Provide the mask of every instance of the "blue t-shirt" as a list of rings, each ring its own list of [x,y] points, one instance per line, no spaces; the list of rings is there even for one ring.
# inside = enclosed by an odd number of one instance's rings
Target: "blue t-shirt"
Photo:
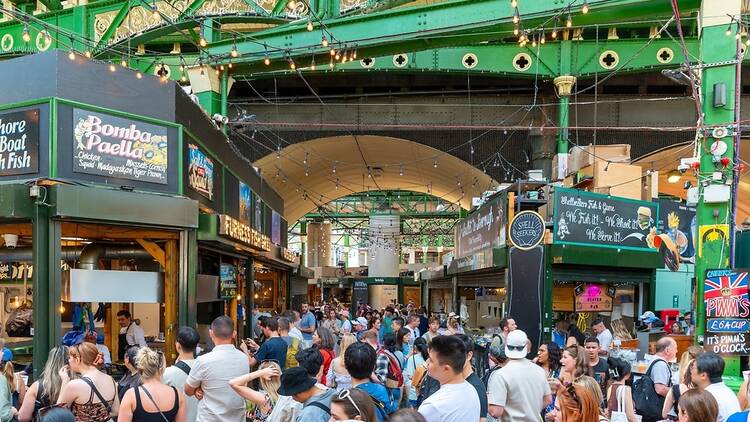
[[[281,368],[285,368],[287,351],[288,346],[285,340],[280,337],[272,337],[263,343],[258,351],[255,355],[256,361],[272,360],[277,362]]]
[[[376,404],[375,408],[378,421],[381,422],[390,414],[399,409],[393,407],[394,406],[386,389],[383,385],[370,382],[361,384],[356,387],[366,392],[374,399],[378,400],[383,406],[383,410]]]
[[[747,422],[748,418],[749,411],[742,411],[744,412],[739,412],[732,415],[725,421],[727,422]]]
[[[315,317],[312,312],[308,312],[301,316],[300,324],[300,328],[308,328],[316,326],[316,321]],[[312,340],[312,333],[308,333],[303,331],[302,334],[304,340]]]

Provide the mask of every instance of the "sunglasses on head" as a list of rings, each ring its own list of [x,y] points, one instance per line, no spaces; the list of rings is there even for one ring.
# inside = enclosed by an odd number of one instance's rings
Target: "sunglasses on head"
[[[526,346],[524,345],[520,346],[516,346],[506,345],[506,346],[509,350],[513,350],[522,351],[524,350]]]
[[[350,393],[350,389],[345,389],[340,391],[338,395],[338,399],[342,400],[347,399],[352,405],[356,410],[358,414],[358,416],[362,417],[362,413],[361,411],[352,398]]]

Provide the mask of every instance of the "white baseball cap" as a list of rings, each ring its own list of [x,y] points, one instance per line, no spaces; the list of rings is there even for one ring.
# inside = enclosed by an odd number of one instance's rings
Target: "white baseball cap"
[[[367,326],[367,320],[363,317],[359,317],[354,320],[354,325],[358,325]]]
[[[528,353],[527,347],[528,337],[524,331],[518,329],[508,333],[506,340],[505,351],[506,356],[511,359],[522,359],[526,357]]]

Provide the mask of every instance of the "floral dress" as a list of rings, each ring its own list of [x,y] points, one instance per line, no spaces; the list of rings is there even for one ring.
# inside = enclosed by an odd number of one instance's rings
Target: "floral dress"
[[[265,395],[265,400],[262,406],[259,406],[252,402],[246,401],[246,420],[250,422],[265,422],[271,414],[275,403],[272,400],[270,396],[266,392],[261,392]],[[264,414],[263,409],[268,407],[268,412]]]

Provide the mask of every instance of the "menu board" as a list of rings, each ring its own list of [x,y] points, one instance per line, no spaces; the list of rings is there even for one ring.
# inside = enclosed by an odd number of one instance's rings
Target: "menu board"
[[[566,188],[556,188],[554,203],[554,244],[574,244],[588,246],[618,248],[657,252],[654,243],[656,235],[656,219],[659,209],[658,203],[634,200]]]
[[[169,143],[166,127],[81,109],[74,109],[73,115],[74,131],[73,156],[73,171],[77,172],[115,178],[162,184],[168,184],[168,153]]]
[[[505,201],[505,196],[501,196],[479,208],[470,215],[459,222],[456,234],[457,239],[456,244],[456,258],[463,258],[486,249],[500,246],[506,244],[506,219],[504,207]]]
[[[39,127],[40,113],[38,108],[33,110],[19,111],[0,114],[0,176],[7,176],[34,173],[38,172],[39,148]]]
[[[750,320],[750,296],[748,292],[748,272],[728,269],[719,269],[717,270],[707,270],[704,282],[704,299],[706,323],[706,330],[704,344],[704,350],[722,354],[750,355]]]
[[[191,188],[208,199],[213,201],[214,189],[214,162],[202,151],[196,145],[188,144],[188,183]]]

